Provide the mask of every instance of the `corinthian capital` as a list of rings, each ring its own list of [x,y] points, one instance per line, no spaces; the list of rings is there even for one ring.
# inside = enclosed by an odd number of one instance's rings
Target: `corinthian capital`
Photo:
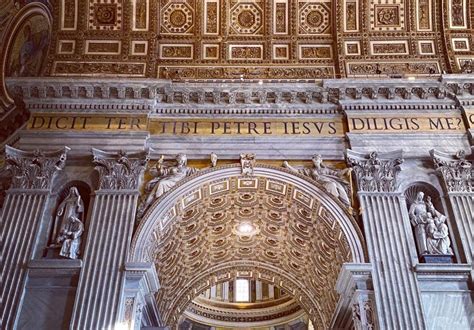
[[[7,171],[10,172],[12,179],[11,188],[16,189],[50,189],[52,181],[56,173],[64,168],[67,155],[67,153],[71,148],[65,147],[61,150],[50,152],[43,152],[39,150],[33,151],[25,151],[6,146],[5,152],[6,156]]]
[[[353,167],[353,171],[355,174],[358,187],[358,191],[365,192],[392,192],[396,190],[397,186],[396,182],[398,173],[401,169],[400,166],[403,162],[401,150],[387,153],[382,153],[372,152],[368,154],[361,153],[351,150],[346,150],[346,159],[349,165]]]
[[[464,151],[460,151],[455,155],[448,154],[432,149],[430,153],[434,162],[436,169],[442,176],[444,180],[446,188],[448,192],[474,192],[473,166],[471,161],[466,160]]]
[[[128,154],[122,151],[115,153],[106,152],[98,149],[92,148],[93,156],[93,162],[99,174],[99,190],[137,190],[139,187],[143,171],[148,160],[146,152],[141,152],[130,154]]]

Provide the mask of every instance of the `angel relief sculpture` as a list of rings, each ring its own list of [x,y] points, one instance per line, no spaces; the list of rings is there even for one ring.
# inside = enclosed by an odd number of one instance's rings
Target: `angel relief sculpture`
[[[163,166],[164,158],[162,155],[156,163],[156,165],[150,168],[149,172],[154,178],[149,181],[145,187],[146,199],[141,204],[138,209],[138,215],[142,216],[144,213],[153,202],[176,185],[180,181],[186,177],[195,173],[199,170],[198,169],[187,166],[187,155],[179,153],[176,157],[176,165],[167,167]]]
[[[282,165],[294,172],[307,176],[320,183],[321,183],[328,193],[339,199],[344,204],[349,207],[351,204],[349,196],[350,184],[346,178],[350,173],[352,169],[350,168],[340,170],[336,169],[332,169],[323,164],[323,161],[321,155],[316,155],[312,157],[313,168],[307,168],[297,169],[293,167],[286,161]]]

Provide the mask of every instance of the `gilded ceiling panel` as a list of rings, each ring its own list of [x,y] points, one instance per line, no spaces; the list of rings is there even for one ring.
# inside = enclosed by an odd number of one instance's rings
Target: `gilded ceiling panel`
[[[54,27],[47,70],[51,75],[68,76],[111,76],[163,78],[176,80],[187,79],[315,79],[342,77],[421,75],[436,75],[444,72],[472,72],[474,50],[473,46],[472,11],[468,0],[292,0],[85,0],[57,0],[53,6]]]

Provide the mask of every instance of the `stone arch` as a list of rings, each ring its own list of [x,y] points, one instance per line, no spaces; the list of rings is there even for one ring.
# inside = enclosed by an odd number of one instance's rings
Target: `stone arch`
[[[129,261],[152,261],[156,264],[162,287],[157,295],[158,307],[166,324],[174,324],[188,303],[209,286],[218,282],[222,275],[253,269],[257,276],[264,277],[288,291],[299,301],[311,318],[316,328],[327,328],[337,303],[337,295],[334,288],[340,268],[344,262],[362,263],[366,260],[364,242],[357,224],[341,203],[327,193],[315,181],[280,168],[263,165],[256,165],[253,176],[242,176],[240,166],[231,165],[206,170],[185,179],[153,204],[143,218],[133,238]],[[253,235],[239,235],[236,231],[236,225],[250,218],[255,230]]]

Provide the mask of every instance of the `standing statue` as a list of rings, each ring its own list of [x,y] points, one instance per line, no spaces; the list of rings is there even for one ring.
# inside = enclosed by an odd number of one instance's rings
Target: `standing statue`
[[[187,166],[187,155],[179,153],[176,158],[177,165],[166,168],[163,167],[164,156],[163,156],[158,160],[156,165],[150,169],[150,173],[155,177],[145,186],[145,192],[148,196],[143,204],[141,204],[138,211],[140,217],[144,213],[149,206],[158,198],[175,186],[179,181],[192,174],[196,173],[198,169]]]
[[[84,205],[81,197],[77,188],[73,186],[70,188],[68,196],[61,202],[57,210],[56,215],[55,221],[53,229],[53,233],[52,237],[56,240],[59,234],[67,223],[70,216],[78,218],[80,220],[84,211]]]
[[[409,212],[410,220],[415,229],[415,238],[420,255],[452,255],[451,242],[450,243],[448,228],[446,224],[446,217],[440,212],[436,210],[429,195],[424,201],[424,193],[421,191],[417,193],[415,201],[410,206]]]
[[[314,155],[312,161],[314,166],[310,168],[297,169],[293,167],[286,161],[283,164],[284,167],[289,169],[294,172],[310,177],[323,185],[327,192],[337,198],[347,206],[351,205],[349,194],[350,183],[345,178],[353,170],[350,168],[340,170],[328,168],[323,162],[321,155]]]
[[[409,209],[409,215],[412,226],[415,228],[415,239],[419,253],[422,254],[427,254],[426,233],[425,229],[427,222],[427,214],[428,212],[426,203],[424,201],[424,194],[422,191],[418,191],[415,201],[411,205]]]
[[[81,241],[81,236],[84,230],[83,224],[78,218],[74,216],[70,216],[64,226],[61,230],[57,238],[56,243],[60,245],[61,249],[59,254],[64,257],[71,259],[77,259],[79,254]]]

